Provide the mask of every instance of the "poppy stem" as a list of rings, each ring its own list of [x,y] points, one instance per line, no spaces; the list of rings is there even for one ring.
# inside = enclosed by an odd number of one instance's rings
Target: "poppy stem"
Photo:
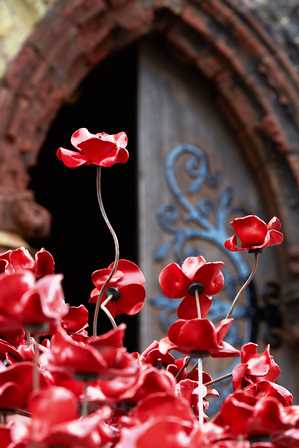
[[[234,299],[226,316],[226,320],[227,319],[231,318],[234,310],[237,304],[239,298],[243,291],[246,289],[253,279],[256,273],[258,265],[258,252],[255,252],[254,255],[255,256],[254,260],[254,264],[251,272],[244,284],[242,286],[237,293]]]
[[[38,337],[37,337],[35,338],[34,339],[34,354],[33,371],[33,375],[32,379],[33,389],[34,392],[39,391],[40,386],[39,367],[39,348]]]
[[[88,400],[87,393],[88,383],[86,382],[84,382],[83,398],[81,408],[81,417],[86,417],[88,414]]]
[[[117,325],[112,315],[108,309],[107,310],[106,305],[113,297],[113,295],[109,295],[108,298],[107,297],[103,303],[102,302],[101,308],[106,314],[110,321],[114,329],[117,328]]]
[[[185,361],[182,366],[177,373],[175,377],[175,379],[178,379],[183,371],[187,368],[191,360],[191,357],[186,357]]]
[[[27,347],[30,347],[30,333],[27,329],[25,332],[26,342]]]
[[[202,318],[201,313],[200,303],[199,294],[198,290],[195,290],[195,297],[196,303],[197,315],[198,319],[201,319]]]
[[[210,386],[222,381],[228,379],[232,377],[232,373],[227,373],[229,374],[226,374],[215,379],[213,379],[210,381],[204,384],[206,386]]]
[[[102,308],[106,306],[113,297],[112,293],[111,295],[108,296],[102,304],[101,306]]]
[[[94,317],[93,322],[93,335],[97,337],[97,328],[98,318],[101,302],[101,298],[104,291],[117,269],[118,264],[119,260],[119,244],[117,236],[109,220],[105,210],[102,197],[101,186],[101,169],[99,166],[97,169],[96,183],[98,204],[103,218],[112,236],[114,242],[115,254],[114,263],[111,271],[109,275],[104,284],[103,284],[99,293],[95,309]],[[104,310],[111,321],[108,312],[110,314],[108,310]]]
[[[201,429],[204,423],[204,419],[203,400],[203,365],[202,358],[198,358],[198,418],[199,426]]]

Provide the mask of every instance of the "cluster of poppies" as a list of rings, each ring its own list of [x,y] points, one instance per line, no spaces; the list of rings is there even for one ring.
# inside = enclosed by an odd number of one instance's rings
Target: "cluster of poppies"
[[[292,404],[293,397],[289,391],[276,383],[280,370],[270,353],[268,346],[260,353],[256,344],[250,342],[237,349],[224,340],[234,319],[230,316],[215,324],[209,320],[208,313],[213,301],[213,296],[220,293],[224,286],[223,262],[208,262],[201,256],[187,258],[181,266],[172,262],[161,270],[159,281],[163,294],[171,299],[182,299],[177,311],[178,319],[169,328],[167,336],[159,341],[154,341],[141,353],[129,353],[123,344],[126,327],[120,324],[107,333],[90,335],[88,329],[88,309],[83,305],[76,307],[66,303],[61,285],[62,275],[56,274],[53,256],[43,248],[33,256],[23,248],[0,253],[0,448],[151,448],[159,445],[165,448],[286,448],[299,447],[299,407]],[[131,261],[120,259],[105,268],[97,269],[90,277],[94,286],[88,301],[108,312],[112,319],[117,316],[137,314],[142,309],[145,298],[145,278],[139,267]],[[127,162],[126,135],[91,134],[84,128],[73,133],[72,144],[77,148],[77,152],[59,148],[57,155],[70,169],[89,164],[104,167]],[[228,250],[248,250],[256,255],[266,247],[282,243],[283,237],[278,219],[274,218],[267,224],[258,217],[251,215],[231,221],[236,234],[224,244]],[[231,373],[233,392],[225,398],[217,414],[209,418],[206,414],[210,399],[219,399],[217,385],[219,381],[200,369],[202,359],[209,357],[240,357],[240,361]],[[203,412],[203,425],[198,419]]]

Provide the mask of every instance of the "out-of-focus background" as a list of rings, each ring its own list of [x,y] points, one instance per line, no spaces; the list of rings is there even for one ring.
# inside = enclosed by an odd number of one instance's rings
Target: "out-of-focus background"
[[[214,303],[211,317],[216,321],[224,316],[237,289],[249,273],[252,261],[248,255],[230,254],[223,248],[223,241],[230,235],[229,220],[236,215],[254,213],[267,220],[276,215],[281,218],[287,238],[282,247],[269,249],[263,254],[256,280],[244,296],[236,314],[237,324],[228,338],[237,346],[251,339],[263,344],[270,343],[285,372],[280,381],[296,393],[298,387],[299,301],[299,73],[299,2],[293,0],[8,0],[0,1],[0,248],[12,248],[22,244],[35,249],[43,246],[54,253],[57,271],[64,273],[64,286],[67,300],[72,304],[86,303],[91,289],[90,273],[109,264],[113,258],[112,241],[98,212],[95,189],[95,171],[92,167],[69,171],[56,160],[55,153],[58,146],[70,147],[70,136],[78,127],[86,127],[93,132],[127,132],[129,137],[130,163],[104,171],[103,194],[108,214],[119,235],[122,256],[140,263],[147,277],[147,303],[140,318],[130,318],[127,338],[130,349],[142,348],[154,338],[161,337],[175,316],[176,301],[166,299],[159,291],[157,277],[162,267],[171,260],[181,261],[188,255],[201,254],[210,259],[223,259],[225,263],[226,290]],[[231,367],[226,363],[214,363],[211,368],[219,373]],[[109,327],[103,315],[103,330]]]

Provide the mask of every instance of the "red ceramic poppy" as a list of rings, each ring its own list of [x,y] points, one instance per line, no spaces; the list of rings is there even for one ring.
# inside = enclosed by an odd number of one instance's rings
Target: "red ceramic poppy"
[[[176,387],[178,397],[183,398],[188,402],[190,407],[195,415],[198,416],[198,382],[190,379],[186,379],[179,381]],[[207,388],[203,385],[200,392],[203,397],[203,401],[204,411],[207,411],[209,404],[208,398],[218,398],[219,394],[216,389]],[[203,383],[206,383],[211,380],[210,376],[203,371]],[[207,418],[207,416],[204,417]]]
[[[70,334],[79,334],[88,335],[83,332],[88,326],[88,311],[86,307],[82,305],[78,306],[79,307],[74,306],[70,306],[67,314],[62,318],[61,323],[62,326],[65,331]]]
[[[142,370],[135,388],[128,392],[125,398],[129,399],[131,403],[135,403],[136,404],[145,398],[152,394],[161,393],[165,393],[174,395],[175,391],[176,382],[172,375],[167,372],[163,370],[158,370],[154,368],[150,367]]]
[[[9,427],[7,427],[0,425],[0,433],[1,447],[4,448],[10,448],[8,447],[14,448],[12,444],[11,433],[11,431]]]
[[[68,307],[64,301],[64,297],[61,285],[62,275],[48,275],[36,281],[34,274],[29,271],[18,272],[20,273],[4,274],[0,275],[0,316],[5,319],[7,324],[3,321],[4,325],[17,327],[21,325],[33,327],[33,326],[45,324],[51,325],[55,325],[58,320],[68,312]],[[6,304],[9,303],[9,308]]]
[[[210,356],[215,357],[224,357],[239,356],[239,350],[236,349],[228,343],[223,341],[234,319],[226,319],[221,321],[216,327],[212,322],[207,319],[196,319],[186,320],[180,319],[171,325],[168,332],[168,336],[160,341],[159,349],[162,353],[166,353],[171,350],[176,350],[189,355],[196,357]]]
[[[143,423],[151,419],[154,415],[154,418],[161,418],[169,416],[178,418],[182,421],[188,421],[195,424],[195,418],[187,401],[182,397],[171,394],[163,393],[155,393],[146,397],[138,403],[136,407],[131,411],[130,410],[129,416]]]
[[[120,325],[119,327],[103,335],[95,337],[77,339],[76,336],[70,337],[66,332],[61,329],[53,336],[51,343],[51,347],[49,363],[52,370],[58,369],[75,374],[82,377],[90,375],[94,379],[98,377],[107,381],[116,376],[123,376],[130,377],[135,375],[138,371],[138,362],[132,355],[128,354],[123,346],[123,341],[125,325]]]
[[[270,354],[270,349],[269,344],[266,348],[265,351],[260,354],[257,353],[258,344],[248,343],[241,347],[241,363],[233,369],[233,385],[235,390],[246,387],[248,385],[262,380],[275,381],[279,377],[280,369]]]
[[[211,296],[220,292],[224,285],[224,278],[221,269],[225,263],[221,262],[207,262],[203,256],[191,257],[186,258],[181,267],[177,263],[172,263],[163,268],[159,277],[159,281],[163,294],[170,298],[184,298],[177,311],[179,319],[192,319],[198,317],[195,298],[195,290],[197,289],[199,296],[201,312],[201,317],[206,317],[211,305]]]
[[[114,317],[121,314],[133,315],[138,313],[143,307],[145,296],[145,287],[144,289],[145,279],[143,273],[135,263],[124,259],[119,260],[119,261],[117,270],[109,282],[105,290],[101,300],[102,304],[110,294],[112,298],[106,305],[107,308]],[[92,281],[96,288],[92,291],[89,302],[93,304],[97,302],[99,292],[105,282],[110,274],[113,267],[113,263],[106,268],[95,271],[92,275]]]
[[[298,448],[299,446],[299,429],[297,428],[291,428],[293,429],[288,429],[287,431],[274,435],[272,439],[274,444],[273,447],[276,448]]]
[[[75,395],[70,391],[64,388],[53,386],[34,395],[29,404],[29,410],[32,416],[32,420],[21,423],[12,427],[12,437],[14,441],[23,442],[31,446],[45,447],[60,446],[67,448],[81,447],[92,448],[97,448],[105,444],[110,441],[104,426],[106,421],[110,416],[110,410],[107,406],[89,416],[79,419],[79,412],[78,401]]]
[[[30,362],[20,362],[11,366],[0,372],[0,408],[13,409],[17,408],[20,409],[26,409],[28,404],[28,399],[30,398],[33,388],[32,384],[33,370],[33,364]],[[39,373],[41,388],[50,385],[52,380],[49,374],[40,370]]]
[[[37,279],[46,275],[53,274],[55,269],[55,264],[53,256],[47,251],[43,248],[36,253],[34,259],[28,250],[23,247],[21,247],[14,250],[10,250],[1,254],[0,255],[0,261],[2,261],[2,264],[0,264],[0,272],[12,273],[15,272],[20,272],[24,270],[29,270],[33,272]]]
[[[176,360],[175,359],[170,353],[162,354],[159,350],[159,342],[155,340],[148,346],[140,356],[140,360],[141,364],[146,363],[146,364],[150,364],[154,367],[161,368],[166,368],[170,365],[171,365],[175,364]]]
[[[102,167],[110,167],[118,163],[126,163],[128,159],[129,155],[126,148],[128,140],[126,133],[122,132],[112,135],[103,132],[94,134],[90,133],[86,128],[81,128],[74,132],[71,138],[71,144],[79,151],[71,151],[61,147],[57,151],[57,158],[62,161],[67,168],[76,168],[83,165],[94,165]]]
[[[124,429],[121,434],[121,440],[116,446],[116,448],[149,448],[159,446],[163,446],[163,448],[196,448],[196,446],[190,443],[191,440],[190,435],[192,431],[192,424],[174,417],[167,417],[156,419],[154,417],[147,422],[129,429]]]
[[[56,368],[80,375],[81,374],[85,374],[98,375],[99,373],[104,371],[107,365],[101,353],[91,347],[86,343],[76,341],[64,331],[60,329],[52,336],[49,363],[50,368],[55,370]]]
[[[235,435],[255,436],[256,435],[271,435],[297,425],[299,421],[299,408],[295,406],[284,407],[274,396],[255,397],[249,394],[244,390],[235,393],[226,398],[218,415],[215,419],[215,423],[229,427],[229,431]]]
[[[293,396],[290,391],[289,391],[284,387],[275,383],[266,380],[262,380],[246,387],[245,391],[247,396],[249,395],[257,399],[265,398],[268,397],[272,397],[279,401],[283,406],[291,406],[293,401]]]
[[[283,235],[280,231],[281,227],[280,221],[277,217],[273,217],[267,224],[256,215],[249,215],[247,216],[233,219],[230,223],[235,230],[235,234],[224,243],[226,249],[233,251],[241,251],[245,250],[254,251],[260,250],[266,247],[282,244],[283,240]]]

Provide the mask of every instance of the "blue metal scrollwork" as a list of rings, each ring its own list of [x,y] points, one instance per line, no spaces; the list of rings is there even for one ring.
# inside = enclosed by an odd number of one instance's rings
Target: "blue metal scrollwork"
[[[233,197],[233,188],[226,188],[220,191],[221,173],[211,173],[207,156],[203,150],[193,145],[183,144],[172,149],[166,156],[166,179],[169,190],[174,199],[173,203],[160,205],[157,215],[158,223],[163,231],[170,235],[169,239],[158,247],[154,254],[154,260],[161,262],[170,257],[180,264],[187,256],[199,255],[199,249],[194,245],[200,241],[209,243],[218,249],[231,265],[232,269],[224,269],[226,300],[218,298],[214,300],[209,316],[214,321],[219,320],[225,316],[229,308],[229,301],[233,300],[238,287],[248,276],[250,268],[243,255],[237,252],[227,252],[222,244],[229,236],[226,230],[226,224],[229,219],[237,210],[232,207]],[[234,317],[245,322],[242,329],[237,325],[233,326],[228,336],[229,342],[235,345],[240,345],[249,339],[252,329],[250,316],[254,301],[253,289],[246,291],[245,301],[237,307]],[[176,318],[176,309],[180,301],[170,300],[161,294],[151,299],[151,304],[160,310],[160,325],[164,332]],[[177,167],[179,160],[185,161],[184,169],[191,180],[184,194],[177,180]],[[204,187],[215,191],[215,199],[205,198],[198,196]]]

